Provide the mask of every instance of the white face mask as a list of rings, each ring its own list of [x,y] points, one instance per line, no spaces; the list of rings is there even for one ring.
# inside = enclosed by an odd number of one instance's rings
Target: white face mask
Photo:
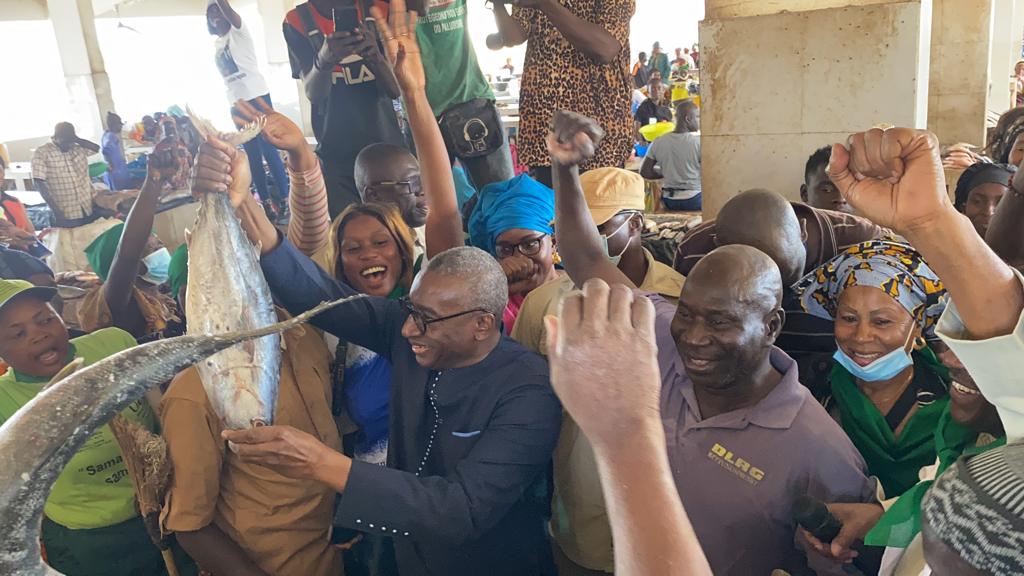
[[[609,252],[609,239],[619,233],[623,227],[627,226],[632,219],[632,216],[626,219],[618,228],[608,235],[600,235],[605,255],[616,267],[620,262],[623,255],[628,248],[632,240],[632,235],[629,239],[619,254],[613,256]]]

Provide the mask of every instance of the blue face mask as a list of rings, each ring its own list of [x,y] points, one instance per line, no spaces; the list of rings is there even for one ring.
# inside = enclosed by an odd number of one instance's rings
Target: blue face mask
[[[160,285],[168,281],[169,275],[168,271],[171,258],[169,251],[164,247],[154,252],[142,259],[142,262],[146,265],[147,271],[142,277],[143,280],[155,285]]]
[[[876,382],[891,379],[913,364],[913,360],[904,345],[877,359],[866,366],[859,365],[839,347],[833,356],[834,360],[838,363],[855,377],[866,382]]]

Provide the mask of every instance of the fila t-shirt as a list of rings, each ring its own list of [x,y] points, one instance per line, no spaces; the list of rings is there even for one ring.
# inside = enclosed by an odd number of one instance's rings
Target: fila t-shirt
[[[378,84],[372,70],[360,55],[351,55],[334,67],[332,86],[327,101],[311,101],[311,118],[321,157],[353,166],[356,155],[367,145],[377,142],[387,142],[399,145],[404,144],[393,102]],[[298,79],[313,68],[316,58],[314,46],[296,7],[287,14],[283,29],[288,48],[293,78]],[[313,35],[320,33],[320,39],[334,32],[334,24],[331,15],[321,15],[311,3],[307,4],[318,30],[308,31]],[[368,3],[361,3],[360,17],[364,19],[369,16]]]

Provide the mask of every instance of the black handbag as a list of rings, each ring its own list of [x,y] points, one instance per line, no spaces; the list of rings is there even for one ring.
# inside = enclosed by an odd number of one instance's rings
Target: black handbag
[[[504,141],[504,133],[497,109],[492,100],[479,98],[455,105],[443,112],[439,120],[439,125],[445,140],[456,157],[464,159],[487,155],[499,149]]]

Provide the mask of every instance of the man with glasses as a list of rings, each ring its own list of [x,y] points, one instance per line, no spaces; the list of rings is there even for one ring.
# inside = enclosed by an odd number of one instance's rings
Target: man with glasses
[[[601,574],[614,572],[612,536],[593,451],[589,442],[572,418],[564,417],[559,442],[554,454],[554,488],[551,527],[560,574]],[[676,304],[684,279],[682,275],[656,260],[641,244],[645,204],[644,181],[638,174],[617,168],[600,168],[584,173],[580,178],[586,203],[600,234],[609,259],[642,291],[658,294]],[[550,314],[557,314],[560,303],[575,287],[567,275],[533,290],[526,298],[511,334],[512,338],[529,348],[547,356],[547,335],[543,318]]]
[[[460,246],[434,256],[413,283],[408,302],[366,296],[319,316],[316,326],[386,357],[392,364],[390,440],[386,468],[355,461],[329,448],[312,436],[283,425],[223,433],[233,451],[247,462],[266,466],[286,475],[325,483],[340,493],[334,520],[335,527],[389,536],[394,542],[399,571],[404,574],[480,574],[513,576],[548,573],[547,544],[543,523],[544,506],[534,498],[557,439],[561,420],[560,404],[550,387],[546,362],[500,333],[499,319],[508,298],[507,279],[493,256],[474,248]],[[218,141],[204,145],[206,156],[214,148],[232,159],[229,195],[251,240],[261,249],[263,271],[276,298],[294,315],[325,300],[357,295],[355,290],[328,275],[281,236],[244,188],[244,157],[229,146]],[[204,158],[195,185],[207,192],[206,182],[214,178],[213,157]]]
[[[373,202],[395,205],[403,220],[414,233],[415,249],[414,259],[418,260],[425,249],[425,226],[429,212],[427,199],[421,182],[421,168],[418,159],[404,148],[389,143],[375,143],[364,148],[356,158],[354,176],[362,203]]]

